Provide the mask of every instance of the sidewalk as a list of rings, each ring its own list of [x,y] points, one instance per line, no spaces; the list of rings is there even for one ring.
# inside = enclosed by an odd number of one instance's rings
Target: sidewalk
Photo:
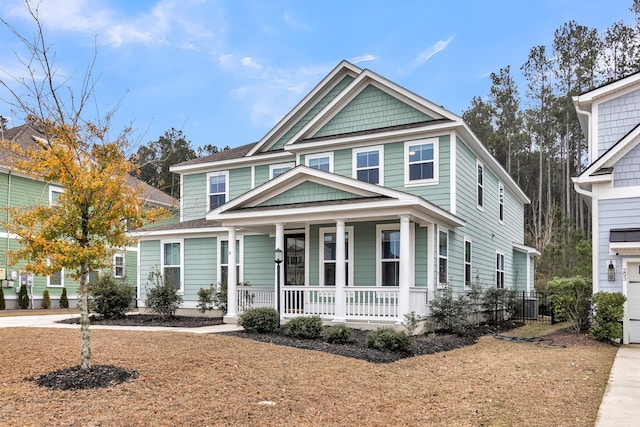
[[[61,320],[77,317],[79,317],[79,314],[63,314],[59,315],[40,315],[30,316],[0,317],[0,328],[11,327],[34,327],[61,328],[78,329],[81,327],[76,324],[71,324],[55,323]],[[165,327],[116,326],[98,325],[91,325],[92,330],[100,329],[115,330],[150,331],[159,331],[182,332],[198,334],[206,334],[228,332],[242,330],[240,326],[232,324],[224,324],[222,325],[208,326],[193,328]]]
[[[595,427],[624,427],[638,426],[640,418],[640,345],[624,345],[619,348],[612,367],[607,385],[596,421]]]

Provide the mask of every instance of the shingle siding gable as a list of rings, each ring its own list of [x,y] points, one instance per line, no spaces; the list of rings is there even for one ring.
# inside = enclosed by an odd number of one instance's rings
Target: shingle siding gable
[[[640,145],[634,148],[614,165],[614,186],[617,187],[634,186],[640,184],[640,168],[637,166],[640,165]]]
[[[640,122],[640,89],[602,103],[598,106],[598,157],[601,156],[633,128]]]

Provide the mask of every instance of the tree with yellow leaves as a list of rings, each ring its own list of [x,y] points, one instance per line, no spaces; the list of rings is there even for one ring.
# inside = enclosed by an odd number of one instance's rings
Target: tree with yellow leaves
[[[43,137],[30,147],[18,146],[3,140],[1,148],[12,153],[13,162],[12,167],[41,181],[61,186],[64,190],[55,203],[10,209],[10,219],[5,225],[8,232],[19,236],[20,248],[10,254],[12,262],[22,261],[29,272],[46,275],[64,269],[79,281],[82,342],[80,364],[82,371],[90,368],[91,353],[87,297],[88,291],[89,273],[109,267],[115,248],[121,248],[134,243],[126,233],[127,229],[138,228],[165,215],[164,210],[145,206],[142,194],[143,188],[130,185],[130,173],[136,168],[126,157],[128,129],[113,140],[108,140],[110,113],[103,120],[86,120],[84,109],[94,93],[91,78],[92,64],[88,69],[78,96],[74,97],[72,88],[55,82],[55,71],[38,16],[38,10],[27,2],[27,8],[36,25],[35,42],[22,37],[6,20],[0,19],[27,47],[32,58],[26,60],[28,77],[7,81],[0,78],[0,83],[12,96],[12,106],[24,113],[27,121],[39,129]]]

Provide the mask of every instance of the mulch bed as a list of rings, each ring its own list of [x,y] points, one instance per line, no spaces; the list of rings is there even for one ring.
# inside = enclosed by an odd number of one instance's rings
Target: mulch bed
[[[141,326],[173,327],[192,328],[208,326],[213,326],[223,324],[222,318],[215,317],[189,316],[175,316],[164,318],[160,316],[148,314],[132,314],[127,315],[123,318],[109,319],[94,315],[90,315],[90,325],[97,325],[122,326]],[[79,324],[81,320],[77,317],[72,318],[59,321],[59,323],[74,324]]]

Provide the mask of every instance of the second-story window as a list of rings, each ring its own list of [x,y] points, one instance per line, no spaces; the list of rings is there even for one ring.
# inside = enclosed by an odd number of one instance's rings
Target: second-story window
[[[208,210],[214,209],[226,203],[228,194],[228,172],[219,172],[217,173],[211,173],[207,175],[208,187]]]
[[[410,141],[405,144],[405,184],[410,185],[430,184],[437,182],[438,174],[438,166],[437,162],[438,152],[438,139],[429,139],[427,140]]]
[[[306,156],[306,162],[308,167],[321,170],[328,172],[333,172],[333,153],[325,153],[321,154],[317,154],[311,155]]]
[[[499,219],[500,223],[504,223],[504,187],[502,183],[499,183]]]
[[[270,176],[271,178],[275,178],[278,176],[283,174],[294,167],[294,163],[290,162],[292,163],[287,163],[272,165],[270,167]]]
[[[383,155],[382,147],[368,147],[362,149],[354,150],[353,155],[353,177],[358,180],[374,184],[378,184],[382,185],[383,167]]]
[[[479,209],[483,209],[484,183],[484,167],[481,163],[477,163],[477,206]]]
[[[60,196],[64,191],[63,189],[59,187],[49,186],[49,206],[54,206],[58,204],[58,200]]]

